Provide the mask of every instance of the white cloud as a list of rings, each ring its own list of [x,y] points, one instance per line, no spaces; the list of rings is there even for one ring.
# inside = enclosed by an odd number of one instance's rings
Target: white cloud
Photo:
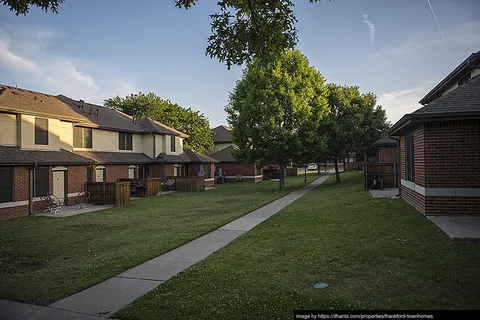
[[[75,61],[75,57],[69,57],[62,55],[50,53],[47,47],[57,39],[66,35],[50,29],[17,27],[5,26],[4,33],[0,35],[0,72],[8,73],[21,81],[18,85],[30,89],[53,94],[63,94],[76,99],[80,98],[93,103],[102,103],[105,98],[116,95],[125,95],[137,91],[134,84],[127,80],[122,80],[119,76],[108,71],[102,74],[102,63],[97,61],[89,61],[88,63],[92,69],[98,71],[95,76],[84,71],[81,66]],[[18,83],[7,83],[12,86]]]
[[[413,112],[423,106],[419,102],[433,87],[436,81],[427,81],[424,85],[415,88],[405,89],[399,89],[387,92],[382,92],[378,97],[378,104],[382,106],[386,111],[388,119],[392,122],[392,124],[399,120],[404,115]]]
[[[375,26],[369,19],[368,21],[368,16],[367,14],[363,14],[363,22],[367,25],[369,29],[369,33],[370,41],[373,42],[375,41]]]

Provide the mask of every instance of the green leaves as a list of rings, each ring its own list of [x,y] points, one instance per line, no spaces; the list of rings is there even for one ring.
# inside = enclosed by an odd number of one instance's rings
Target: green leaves
[[[26,15],[29,11],[30,6],[36,6],[47,12],[51,11],[58,14],[58,8],[60,4],[64,2],[64,0],[0,0],[0,3],[4,6],[8,6],[15,14],[17,16],[21,14]]]
[[[211,138],[210,125],[207,118],[201,113],[190,108],[186,109],[177,104],[161,98],[152,93],[145,94],[141,92],[137,94],[132,94],[123,98],[117,96],[104,101],[104,106],[124,112],[136,118],[142,118],[146,117],[160,122],[166,125],[188,134],[190,137],[185,139],[184,146],[200,153],[206,153],[213,148],[213,142]]]
[[[230,97],[226,110],[229,123],[232,127],[232,136],[239,149],[236,155],[241,160],[263,164],[283,163],[298,157],[306,147],[305,142],[316,128],[323,116],[327,115],[327,90],[324,86],[324,79],[319,72],[309,65],[308,60],[298,50],[284,52],[276,61],[267,61],[256,59],[248,65]]]

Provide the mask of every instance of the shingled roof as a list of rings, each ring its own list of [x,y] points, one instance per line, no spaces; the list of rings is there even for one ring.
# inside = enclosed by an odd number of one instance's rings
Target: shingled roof
[[[192,164],[193,163],[217,163],[219,162],[215,159],[209,156],[199,153],[187,148],[184,148],[184,152],[190,159]]]
[[[212,135],[212,139],[214,143],[231,142],[232,142],[231,132],[232,128],[227,126],[221,125],[214,128],[211,131]]]
[[[373,145],[375,148],[384,147],[396,147],[397,145],[397,140],[395,140],[387,136],[385,136],[373,143]]]
[[[152,163],[154,160],[143,153],[119,152],[113,152],[91,151],[75,151],[75,153],[83,157],[91,159],[96,163],[101,164],[143,164]]]
[[[191,159],[184,153],[177,155],[168,155],[164,153],[160,153],[155,159],[154,161],[160,163],[187,163],[191,162]]]
[[[144,131],[147,132],[152,133],[156,133],[168,135],[172,135],[179,136],[184,138],[188,138],[190,136],[189,135],[170,127],[163,124],[157,121],[147,118],[140,118],[142,119],[138,119],[138,124],[143,127]]]
[[[14,146],[0,146],[0,165],[33,165],[36,163],[40,165],[74,165],[91,164],[94,162],[90,159],[63,149],[57,150],[27,150]]]
[[[72,110],[69,106],[52,95],[46,94],[24,89],[22,89],[0,84],[0,110],[10,112],[41,116],[52,118],[73,121],[71,122],[86,121],[85,117]]]
[[[421,122],[451,119],[476,119],[480,118],[480,75],[477,75],[465,84],[442,96],[425,106],[410,114],[406,114],[396,123],[392,127],[389,131],[391,135],[395,135],[402,129],[414,122]]]
[[[235,146],[232,145],[230,146],[222,149],[214,153],[210,154],[210,156],[220,162],[240,162],[234,158],[233,153],[236,149]]]

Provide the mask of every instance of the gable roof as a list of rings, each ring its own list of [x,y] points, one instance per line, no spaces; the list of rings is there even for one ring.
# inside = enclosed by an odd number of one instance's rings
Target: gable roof
[[[418,102],[423,105],[430,103],[441,96],[442,91],[448,87],[454,84],[474,68],[480,68],[480,51],[472,54],[468,57],[442,80],[429,92]]]
[[[17,88],[0,84],[0,110],[15,113],[19,113],[65,120],[74,122],[81,121],[85,121],[84,117],[75,112],[67,105],[52,95],[46,94],[24,89]]]
[[[233,157],[233,152],[237,149],[232,145],[230,146],[222,149],[218,151],[211,154],[209,156],[213,158],[220,162],[240,162]]]
[[[387,136],[385,136],[373,143],[373,145],[375,148],[384,147],[396,147],[397,145],[397,140],[395,140]]]
[[[143,127],[144,131],[147,132],[152,133],[156,133],[168,135],[172,135],[179,136],[183,138],[187,138],[190,136],[189,135],[170,127],[163,124],[157,121],[153,120],[149,118],[140,118],[142,119],[138,119],[138,124]]]
[[[480,118],[480,75],[477,75],[465,84],[446,94],[437,99],[425,106],[410,114],[406,114],[396,123],[392,127],[389,131],[391,135],[395,135],[400,130],[414,122],[420,122],[440,120],[471,119],[476,119]]]
[[[232,142],[231,132],[232,128],[227,126],[221,125],[214,128],[211,131],[212,135],[212,139],[214,143],[231,142]]]
[[[75,151],[75,153],[79,155],[90,159],[99,164],[143,164],[150,163],[154,160],[143,153],[119,152],[114,152],[92,151]]]
[[[217,163],[219,162],[215,159],[209,156],[199,153],[187,148],[184,148],[184,152],[190,159],[192,163]]]
[[[0,165],[33,165],[36,163],[42,165],[72,165],[91,164],[94,162],[90,159],[63,149],[57,150],[27,150],[14,146],[0,146]]]

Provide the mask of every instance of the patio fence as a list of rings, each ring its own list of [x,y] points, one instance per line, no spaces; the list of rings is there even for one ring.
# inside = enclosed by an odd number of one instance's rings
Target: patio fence
[[[118,207],[124,206],[128,206],[130,203],[130,182],[85,182],[85,189],[90,192],[90,196],[89,203],[98,204],[114,204]]]
[[[289,168],[287,169],[286,170],[286,176],[297,176],[297,168]]]
[[[147,190],[147,196],[158,196],[161,191],[162,179],[160,178],[150,178],[146,179],[138,178],[117,178],[117,182],[125,182],[134,183],[140,185],[146,186]]]
[[[398,175],[397,177],[398,170],[398,163],[378,163],[368,162],[363,164],[364,184],[365,189],[370,189],[373,184],[373,180],[377,180],[377,182],[380,178],[383,182],[383,188],[398,188]]]
[[[344,165],[344,171],[362,171],[363,169],[363,162],[345,162]]]
[[[173,190],[180,191],[204,191],[205,189],[205,177],[193,176],[167,176],[166,179],[171,180],[169,179],[175,180],[175,184],[172,187]]]

